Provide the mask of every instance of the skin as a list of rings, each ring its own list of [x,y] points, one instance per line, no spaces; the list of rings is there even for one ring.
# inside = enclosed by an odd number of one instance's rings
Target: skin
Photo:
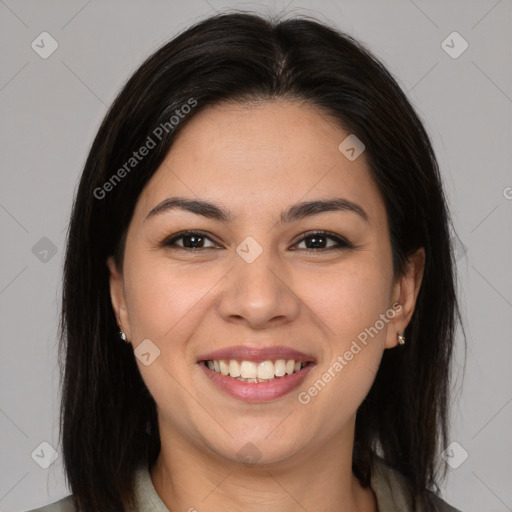
[[[412,316],[423,273],[425,255],[422,248],[411,257],[408,275],[394,278],[385,205],[370,175],[365,154],[350,162],[337,148],[349,134],[311,105],[287,101],[243,105],[227,104],[211,107],[195,115],[180,133],[167,157],[142,192],[129,227],[122,273],[109,257],[111,299],[120,327],[135,347],[148,338],[160,349],[160,355],[149,367],[136,360],[142,376],[157,404],[162,451],[150,474],[157,493],[170,510],[225,511],[278,511],[317,510],[343,512],[378,510],[373,490],[361,486],[351,469],[356,411],[371,387],[384,350],[397,346],[397,333],[404,331]],[[239,344],[265,346],[286,345],[312,355],[317,362],[299,389],[267,403],[244,403],[214,388],[196,361],[202,353]],[[299,402],[296,395],[312,386],[350,346],[360,332],[374,324],[396,301],[403,307],[307,405]],[[360,205],[368,215],[368,223],[352,212],[329,211],[286,224],[277,224],[281,212],[299,201],[342,197]],[[211,201],[232,212],[232,222],[209,219],[183,210],[173,210],[145,219],[150,210],[171,195]],[[174,248],[160,246],[161,241],[185,229],[206,231],[203,253],[182,247],[188,240],[178,239]],[[328,238],[319,249],[302,235],[310,230],[325,230],[347,239],[355,248],[329,249],[338,243]],[[254,238],[264,251],[253,263],[247,263],[235,250],[248,235]],[[249,443],[257,448],[257,462],[251,465],[240,464],[239,451]]]

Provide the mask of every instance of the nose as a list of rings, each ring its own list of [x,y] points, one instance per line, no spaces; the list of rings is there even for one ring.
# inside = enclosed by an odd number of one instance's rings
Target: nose
[[[291,287],[292,280],[289,272],[276,259],[272,260],[270,251],[265,251],[252,263],[245,262],[242,258],[237,258],[233,269],[226,277],[225,284],[218,303],[219,313],[225,321],[244,324],[253,329],[263,329],[286,324],[296,319],[299,314],[301,306],[299,298]]]

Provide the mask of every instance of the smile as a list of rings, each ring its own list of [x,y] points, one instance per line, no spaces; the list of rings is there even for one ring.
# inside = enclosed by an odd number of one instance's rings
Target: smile
[[[231,377],[243,382],[254,383],[270,382],[277,378],[280,378],[300,371],[308,363],[300,361],[280,359],[273,361],[269,360],[260,362],[249,361],[245,360],[240,362],[236,360],[224,360],[210,360],[206,361],[208,368],[222,375]]]
[[[214,387],[224,393],[239,400],[250,402],[267,402],[283,397],[301,385],[309,372],[315,365],[315,359],[311,356],[288,347],[278,346],[264,348],[260,347],[237,346],[219,350],[200,356],[198,360],[199,365]]]

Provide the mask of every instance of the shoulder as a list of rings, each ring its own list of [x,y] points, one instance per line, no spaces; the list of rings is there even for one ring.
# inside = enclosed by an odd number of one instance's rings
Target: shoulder
[[[70,495],[58,501],[36,509],[32,509],[25,512],[76,512],[73,496]]]
[[[407,481],[404,475],[395,469],[386,464],[383,460],[379,458],[374,463],[372,467],[371,486],[375,493],[380,510],[393,511],[412,510],[413,497],[408,488]],[[438,512],[462,512],[453,507],[438,496],[429,491],[428,496],[430,503],[429,509]]]
[[[460,510],[453,507],[445,501],[438,496],[432,493],[430,493],[431,503],[435,506],[435,510],[438,512],[461,512]]]

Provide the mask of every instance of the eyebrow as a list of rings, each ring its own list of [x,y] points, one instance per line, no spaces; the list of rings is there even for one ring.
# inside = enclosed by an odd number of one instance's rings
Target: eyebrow
[[[297,220],[327,212],[336,211],[353,213],[357,215],[366,222],[370,222],[368,216],[364,209],[358,204],[343,198],[332,198],[325,200],[316,200],[297,203],[281,213],[279,223],[290,223]],[[233,219],[232,213],[213,203],[201,200],[178,197],[172,197],[166,199],[153,208],[147,215],[145,220],[172,210],[178,209],[200,215],[206,218],[230,223]]]

